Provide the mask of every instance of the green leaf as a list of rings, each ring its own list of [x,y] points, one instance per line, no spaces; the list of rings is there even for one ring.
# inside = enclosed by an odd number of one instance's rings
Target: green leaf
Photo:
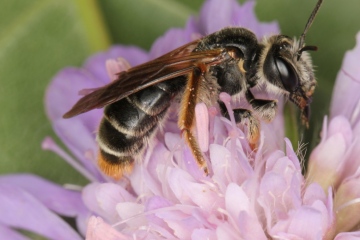
[[[189,16],[197,13],[181,1],[169,0],[136,0],[128,1],[108,0],[106,1],[98,1],[102,9],[112,37],[115,43],[134,45],[149,49],[155,39],[162,35],[167,29],[174,27],[183,27],[185,24]]]
[[[49,135],[54,136],[50,123],[45,115],[43,100],[46,88],[52,78],[61,68],[71,65],[81,65],[85,58],[95,51],[107,48],[109,41],[94,1],[86,1],[87,4],[73,1],[62,1],[48,0],[26,1],[17,0],[2,2],[0,10],[0,26],[2,30],[0,34],[0,105],[1,109],[0,128],[0,173],[31,172],[59,182],[75,182],[84,181],[82,177],[63,161],[53,153],[41,151],[41,143],[43,138]],[[86,17],[81,14],[79,8],[94,17],[90,22],[91,16]],[[102,38],[91,38],[90,35],[102,35]],[[93,25],[89,33],[89,23]]]

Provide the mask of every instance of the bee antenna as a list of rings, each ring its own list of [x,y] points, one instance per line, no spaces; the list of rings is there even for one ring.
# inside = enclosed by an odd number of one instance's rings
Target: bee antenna
[[[309,50],[313,50],[314,49],[309,49],[305,47],[304,46],[304,45],[306,34],[308,30],[312,24],[319,9],[323,1],[324,0],[318,0],[317,4],[316,5],[309,18],[304,30],[300,37],[299,42],[298,60],[299,60],[301,55],[303,51]]]
[[[298,61],[300,56],[301,56],[302,52],[307,51],[317,51],[318,49],[318,47],[316,46],[305,46],[301,48],[298,50]]]

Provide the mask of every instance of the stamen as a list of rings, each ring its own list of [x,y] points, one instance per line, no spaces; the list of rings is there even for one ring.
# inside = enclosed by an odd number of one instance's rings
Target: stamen
[[[93,182],[98,182],[98,181],[95,176],[94,176],[88,171],[80,164],[63,150],[54,142],[52,138],[48,137],[46,137],[43,141],[41,146],[43,150],[47,150],[51,151],[55,153],[61,157],[70,165],[81,174],[90,181]]]
[[[237,154],[237,149],[236,140],[240,137],[239,130],[237,127],[235,120],[234,113],[231,106],[231,96],[223,91],[219,96],[220,100],[223,101],[227,109],[231,122],[232,126],[232,130],[229,133],[230,140],[231,142],[231,146],[230,151],[233,158],[238,159],[241,166],[245,174],[248,176],[253,172],[251,167],[248,161],[244,160],[247,159],[245,156],[239,157]],[[240,153],[242,156],[244,154],[242,150],[241,149]]]
[[[210,139],[209,139],[212,144],[215,140],[214,133],[214,126],[215,116],[219,115],[218,114],[218,109],[217,111],[216,107],[211,107],[208,109],[209,115],[209,125],[210,123],[209,133]]]
[[[235,130],[237,129],[235,119],[233,112],[233,109],[232,109],[230,104],[231,100],[231,96],[228,94],[224,92],[221,92],[219,96],[220,100],[224,103],[227,109],[228,113],[230,117],[230,120],[232,124],[233,129]],[[233,138],[234,137],[236,137],[236,133],[235,132]],[[234,131],[236,132],[238,131]]]

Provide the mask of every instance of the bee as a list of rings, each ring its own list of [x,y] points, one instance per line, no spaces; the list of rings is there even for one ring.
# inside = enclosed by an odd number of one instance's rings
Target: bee
[[[266,91],[281,94],[291,101],[300,109],[303,123],[308,124],[311,100],[316,84],[312,63],[310,57],[306,51],[318,49],[314,46],[305,46],[305,37],[323,1],[319,0],[311,15],[298,42],[285,35],[274,35],[259,42],[254,33],[244,28],[229,27],[189,43],[153,60],[119,73],[117,80],[95,90],[81,98],[68,112],[64,114],[64,118],[69,118],[96,108],[104,107],[104,116],[100,124],[97,135],[97,140],[100,149],[98,161],[100,169],[106,174],[116,179],[122,178],[123,173],[130,171],[136,158],[143,152],[148,142],[155,134],[159,128],[159,122],[164,121],[171,103],[176,97],[180,97],[180,106],[178,124],[184,138],[191,150],[198,165],[207,175],[210,170],[193,133],[195,118],[195,107],[197,103],[203,102],[208,106],[219,104],[222,115],[229,118],[225,105],[219,99],[219,92],[225,92],[232,96],[240,94],[245,97],[252,109],[234,109],[235,121],[247,128],[247,137],[252,147],[256,146],[260,133],[259,119],[269,122],[275,117],[277,108],[277,100],[257,99],[251,91],[255,86],[266,85]]]

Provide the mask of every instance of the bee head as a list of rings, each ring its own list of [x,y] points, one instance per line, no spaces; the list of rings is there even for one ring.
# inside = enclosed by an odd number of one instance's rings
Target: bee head
[[[316,83],[311,59],[306,50],[312,50],[316,47],[304,47],[300,49],[297,41],[290,38],[284,35],[277,35],[265,40],[264,45],[264,50],[263,54],[264,58],[263,67],[262,71],[267,81],[271,83],[270,89],[277,93],[279,91],[284,94],[302,110],[302,118],[305,123],[308,121],[310,110],[309,106],[311,102],[311,98],[315,89]],[[301,52],[300,57],[299,52]]]
[[[305,46],[305,40],[306,34],[312,23],[321,5],[323,0],[319,0],[316,5],[310,16],[303,32],[298,41],[287,36],[283,35],[277,35],[269,38],[264,41],[263,64],[263,72],[268,81],[282,90],[289,98],[293,102],[299,107],[302,112],[302,120],[307,126],[310,113],[310,105],[313,93],[315,89],[316,83],[311,59],[306,51],[317,51],[317,46]]]

